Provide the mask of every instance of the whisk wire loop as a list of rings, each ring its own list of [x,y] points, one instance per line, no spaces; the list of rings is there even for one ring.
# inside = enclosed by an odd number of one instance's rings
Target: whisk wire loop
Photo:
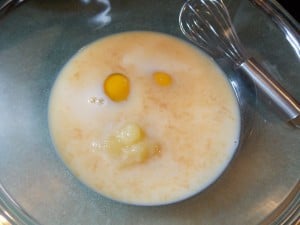
[[[225,6],[221,1],[213,0],[209,2],[211,3],[211,5],[215,7],[213,9],[209,8],[212,12],[216,12],[216,20],[220,25],[221,27],[224,23],[223,30],[224,30],[223,34],[229,41],[230,47],[234,50],[233,53],[236,53],[238,58],[245,58],[245,51],[242,46],[234,28],[233,30],[233,25],[231,21],[230,16]]]
[[[244,51],[241,46],[238,38],[234,30],[231,30],[232,26],[228,12],[223,8],[224,6],[221,0],[220,1],[214,0],[209,1],[201,0],[188,0],[185,5],[181,11],[189,11],[185,14],[181,14],[180,26],[187,37],[214,57],[218,58],[224,56],[224,54],[233,62],[238,65],[243,62],[246,57]],[[186,24],[193,24],[192,28]],[[193,31],[190,29],[194,29]]]

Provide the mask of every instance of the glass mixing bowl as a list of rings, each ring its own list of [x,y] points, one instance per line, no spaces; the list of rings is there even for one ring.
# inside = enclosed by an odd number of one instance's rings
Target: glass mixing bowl
[[[71,175],[57,155],[52,144],[48,130],[47,111],[50,90],[61,68],[80,48],[93,41],[113,33],[134,30],[146,30],[162,32],[185,39],[181,33],[178,24],[178,13],[184,1],[165,0],[156,2],[139,0],[72,0],[68,1],[48,0],[42,1],[32,0],[0,17],[0,170],[0,224],[39,224],[43,225],[58,224],[66,225],[71,224],[117,224],[121,225],[138,224],[146,225],[189,224],[255,225],[260,224],[292,224],[299,213],[300,130],[292,127],[279,118],[271,105],[262,101],[263,96],[257,93],[253,85],[231,69],[224,60],[217,61],[226,73],[238,96],[242,114],[242,128],[241,145],[230,165],[216,182],[200,194],[179,203],[154,207],[145,207],[122,204],[108,199],[92,191]],[[249,52],[265,65],[278,81],[298,99],[300,99],[300,69],[299,58],[283,32],[264,13],[249,2],[228,0],[227,3],[239,36]]]

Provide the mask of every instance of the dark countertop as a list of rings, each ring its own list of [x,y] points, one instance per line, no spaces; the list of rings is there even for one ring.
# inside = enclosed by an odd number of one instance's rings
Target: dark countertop
[[[277,0],[281,5],[282,6],[299,22],[300,22],[300,10],[299,3],[298,1],[288,0]]]

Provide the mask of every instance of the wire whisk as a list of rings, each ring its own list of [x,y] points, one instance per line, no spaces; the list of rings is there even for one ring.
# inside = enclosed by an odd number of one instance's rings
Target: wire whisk
[[[179,16],[179,24],[182,32],[187,38],[210,55],[215,59],[227,57],[234,65],[236,69],[240,70],[245,74],[253,81],[257,88],[261,90],[284,114],[286,116],[287,120],[297,127],[300,127],[300,106],[296,99],[291,96],[254,58],[248,56],[236,33],[226,6],[221,0],[189,0],[184,3],[181,9]]]
[[[188,3],[184,4],[181,10],[180,15],[180,26],[183,33],[192,41],[208,53],[215,58],[223,57],[225,53],[225,55],[234,63],[238,65],[239,63],[243,62],[244,49],[242,47],[234,29],[230,29],[233,27],[230,18],[229,14],[224,5],[217,1],[188,1]]]

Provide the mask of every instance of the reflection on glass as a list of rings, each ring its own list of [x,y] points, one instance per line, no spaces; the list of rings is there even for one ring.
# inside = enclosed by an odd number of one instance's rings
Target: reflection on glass
[[[111,9],[111,5],[109,0],[95,0],[96,4],[98,4],[99,5],[101,9],[96,15],[92,17],[90,21],[94,24],[96,24],[100,28],[104,26],[110,22],[111,21],[111,17],[109,14],[109,13]],[[85,4],[89,4],[94,1],[92,0],[82,0],[80,1]]]
[[[4,216],[0,214],[0,225],[11,225]]]

